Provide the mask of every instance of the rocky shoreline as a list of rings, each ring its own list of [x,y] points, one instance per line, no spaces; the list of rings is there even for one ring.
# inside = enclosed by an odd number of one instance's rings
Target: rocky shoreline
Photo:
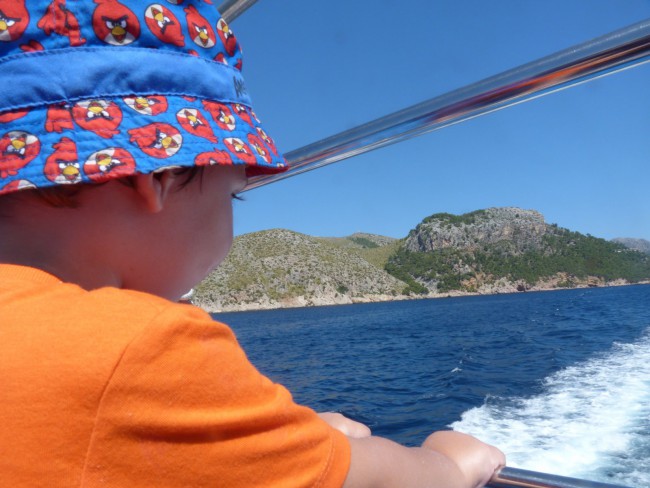
[[[607,282],[601,278],[591,277],[586,280],[582,280],[574,286],[557,286],[556,279],[534,286],[530,286],[519,283],[504,283],[496,284],[474,292],[456,290],[444,293],[431,293],[419,295],[397,295],[329,296],[313,297],[308,299],[303,296],[289,298],[279,301],[273,301],[268,299],[255,303],[246,303],[239,305],[233,304],[227,305],[222,308],[217,307],[212,303],[193,299],[192,303],[209,313],[239,312],[312,307],[384,302],[429,299],[437,299],[470,296],[482,296],[563,290],[628,286],[650,284],[650,280],[637,283],[632,283],[620,279]]]

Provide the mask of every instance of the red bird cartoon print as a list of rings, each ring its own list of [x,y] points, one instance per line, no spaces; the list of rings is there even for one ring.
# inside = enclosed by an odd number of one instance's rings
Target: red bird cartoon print
[[[52,145],[55,150],[46,160],[44,170],[46,177],[51,181],[58,184],[74,184],[81,181],[81,176],[80,165],[78,160],[76,144],[70,138],[62,137],[59,142]]]
[[[225,144],[228,149],[234,156],[248,164],[252,164],[256,163],[256,158],[251,149],[245,142],[238,138],[227,138],[223,140]]]
[[[238,116],[252,127],[254,127],[249,109],[246,106],[236,103],[232,105],[235,114]]]
[[[254,152],[268,163],[270,163],[272,159],[270,154],[267,148],[260,138],[250,133],[247,137],[250,146]]]
[[[26,189],[36,188],[36,185],[35,185],[29,181],[24,179],[15,180],[5,185],[4,187],[0,188],[0,195],[5,193],[9,193],[14,191]]]
[[[257,127],[256,129],[258,133],[258,134],[261,138],[267,145],[271,151],[274,155],[278,156],[278,151],[274,142],[261,127]]]
[[[236,51],[237,47],[237,40],[233,33],[230,29],[226,21],[220,18],[217,24],[217,31],[221,40],[225,47],[227,53],[232,57]]]
[[[215,149],[214,151],[201,153],[196,156],[194,161],[197,166],[226,165],[232,165],[232,159],[230,154],[226,151],[222,151]]]
[[[218,62],[222,64],[228,65],[227,61],[226,61],[224,53],[220,52],[214,57],[214,61]]]
[[[25,0],[0,0],[0,42],[10,42],[19,39],[25,31],[29,23],[30,17],[27,9],[25,5]]]
[[[24,109],[22,110],[16,110],[0,114],[0,123],[8,123],[19,119],[25,116],[29,113],[29,109]]]
[[[48,36],[54,33],[64,37],[68,37],[70,46],[79,46],[85,44],[86,40],[81,35],[81,31],[79,23],[74,13],[67,8],[66,4],[66,0],[53,0],[47,8],[46,12],[36,25],[45,32]]]
[[[82,129],[90,131],[104,138],[110,138],[119,133],[117,129],[121,122],[123,115],[121,109],[113,102],[105,100],[87,100],[75,104],[72,110],[74,120]]]
[[[182,146],[183,137],[175,127],[165,123],[156,123],[127,131],[131,136],[130,141],[135,144],[146,154],[153,157],[161,159],[169,158],[177,153]]]
[[[25,44],[20,45],[20,49],[24,52],[30,52],[43,51],[45,50],[42,44],[37,41],[32,39],[33,40],[31,40]]]
[[[216,43],[216,36],[213,29],[208,21],[200,15],[194,6],[191,5],[184,9],[186,13],[186,19],[190,37],[194,43],[203,48],[212,48]]]
[[[145,21],[148,27],[155,36],[161,41],[181,47],[185,45],[185,41],[180,22],[170,10],[160,4],[151,4],[145,11]]]
[[[34,135],[24,131],[17,130],[6,133],[0,140],[0,178],[5,178],[16,175],[18,170],[22,168],[35,158],[40,154],[41,145],[39,139]]]
[[[260,119],[257,116],[254,110],[251,109],[250,112],[251,115],[255,121],[259,124],[261,123]]]
[[[130,108],[143,115],[155,116],[165,112],[168,107],[168,102],[166,97],[162,96],[156,96],[152,95],[150,96],[135,96],[125,97],[123,100]]]
[[[116,0],[94,0],[98,5],[93,14],[93,28],[97,36],[104,42],[109,44],[119,46],[129,44],[140,37],[140,24],[135,14],[128,8]]]
[[[210,114],[220,128],[224,130],[233,131],[236,127],[236,121],[230,109],[227,105],[221,103],[210,101],[203,101],[203,106]]]
[[[217,139],[213,131],[208,122],[199,110],[191,108],[185,108],[176,113],[177,119],[181,126],[191,134],[207,139],[214,143],[217,143]]]
[[[55,104],[48,106],[47,110],[45,128],[47,132],[55,132],[60,133],[64,130],[70,130],[74,129],[73,120],[71,110],[71,106],[67,104]]]
[[[84,172],[88,178],[95,182],[105,180],[114,177],[120,177],[130,175],[135,173],[136,164],[132,155],[126,149],[111,147],[94,153],[88,158],[83,167]]]

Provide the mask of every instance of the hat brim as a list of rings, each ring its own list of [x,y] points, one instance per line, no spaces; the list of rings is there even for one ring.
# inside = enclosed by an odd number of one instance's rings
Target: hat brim
[[[97,183],[138,173],[157,172],[168,168],[219,165],[244,165],[248,176],[279,173],[287,169],[285,161],[249,106],[237,103],[226,103],[193,97],[152,95],[101,98],[0,113],[0,194],[28,188],[45,188],[64,184]]]

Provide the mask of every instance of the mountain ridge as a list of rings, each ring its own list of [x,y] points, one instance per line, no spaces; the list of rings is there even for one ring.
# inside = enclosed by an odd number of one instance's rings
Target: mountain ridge
[[[650,256],[616,243],[571,231],[546,222],[541,212],[513,207],[501,207],[474,211],[461,215],[438,213],[423,219],[403,240],[366,233],[356,233],[346,237],[316,237],[284,229],[274,229],[238,236],[227,259],[196,288],[194,303],[211,312],[327,305],[476,294],[490,294],[565,288],[630,284],[650,280]]]
[[[645,239],[635,238],[622,238],[620,237],[612,239],[612,241],[622,244],[628,248],[633,249],[650,255],[650,241]]]

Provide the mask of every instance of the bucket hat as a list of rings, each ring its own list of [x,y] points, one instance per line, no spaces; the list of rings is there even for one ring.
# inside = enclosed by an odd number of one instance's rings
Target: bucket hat
[[[248,175],[275,173],[285,170],[285,161],[257,118],[241,74],[242,58],[238,41],[211,1],[166,0],[157,2],[126,0],[0,0],[0,127],[0,194],[26,189],[83,183],[96,183],[137,173],[149,173],[167,168],[215,165],[245,165]]]

